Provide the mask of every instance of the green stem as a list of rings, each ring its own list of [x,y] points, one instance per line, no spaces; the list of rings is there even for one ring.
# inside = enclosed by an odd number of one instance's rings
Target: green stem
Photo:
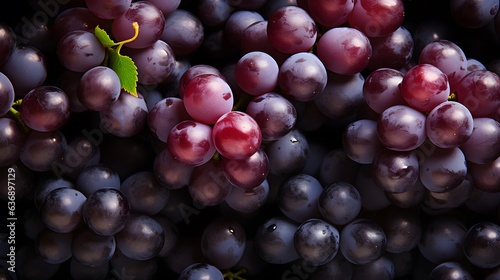
[[[244,268],[241,268],[240,270],[234,273],[232,271],[228,271],[223,274],[224,279],[231,280],[246,280],[246,278],[242,277],[241,274],[244,274],[248,271]]]
[[[22,99],[18,99],[20,100],[15,101],[12,106],[9,110],[10,114],[14,115],[13,116],[21,125],[25,131],[26,132],[27,132],[31,129],[30,128],[26,126],[20,115],[20,112],[13,107],[16,106],[20,106],[22,102]]]
[[[139,33],[139,25],[137,22],[133,22],[132,25],[134,29],[134,33],[135,32],[133,37],[129,39],[121,41],[115,44],[119,47],[117,47],[117,52],[120,53],[122,46],[125,44],[133,41],[138,37]]]

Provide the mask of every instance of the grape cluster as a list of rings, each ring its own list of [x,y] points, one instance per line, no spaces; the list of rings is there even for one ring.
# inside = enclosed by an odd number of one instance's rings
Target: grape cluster
[[[16,252],[0,259],[1,279],[180,279],[184,280],[305,279],[500,279],[500,5],[498,0],[407,1],[403,0],[168,0],[55,0],[51,1],[23,1],[13,10],[0,6],[0,140],[1,200],[10,217],[17,219],[16,235],[6,233],[0,240],[1,252]],[[129,58],[135,67],[126,67]],[[7,182],[6,174],[16,175]]]

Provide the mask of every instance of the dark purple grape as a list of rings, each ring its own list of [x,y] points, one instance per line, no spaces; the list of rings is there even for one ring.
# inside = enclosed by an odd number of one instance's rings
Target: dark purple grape
[[[394,32],[382,37],[373,37],[369,38],[372,49],[372,56],[367,66],[368,69],[374,70],[382,68],[397,69],[401,69],[411,61],[414,53],[414,40],[410,31],[403,26],[399,26]]]
[[[225,200],[229,207],[239,212],[244,213],[251,213],[256,211],[264,206],[269,196],[269,184],[267,180],[264,180],[262,183],[255,187],[250,189],[245,189],[238,187],[233,187],[228,195]]]
[[[270,173],[277,175],[290,174],[302,170],[307,161],[309,146],[307,139],[301,131],[297,129],[292,129],[289,133],[270,143],[265,146],[265,151],[268,156],[270,165]]]
[[[79,82],[77,92],[78,100],[88,109],[96,111],[100,111],[108,109],[112,104],[118,100],[121,92],[121,85],[119,77],[113,69],[103,66],[97,66],[90,69],[83,74]]]
[[[225,22],[223,31],[224,37],[228,40],[230,44],[239,48],[244,42],[241,41],[242,34],[245,29],[252,24],[260,21],[264,20],[262,16],[257,12],[255,11],[244,10],[241,10],[232,12]]]
[[[35,186],[34,191],[34,204],[39,211],[41,206],[50,192],[56,189],[63,188],[70,188],[74,189],[75,187],[73,182],[63,178],[55,178],[51,177],[49,178],[39,180]]]
[[[467,268],[466,268],[461,264],[457,262],[450,261],[448,262],[444,262],[436,266],[431,272],[428,279],[431,280],[454,279],[459,280],[472,280],[474,279]]]
[[[305,174],[299,174],[291,177],[284,182],[280,187],[277,199],[278,205],[283,213],[289,218],[297,222],[301,223],[308,219],[315,217],[319,214],[318,202],[323,189],[321,183],[313,176]]]
[[[8,77],[4,74],[0,72],[0,105],[1,103],[0,110],[0,116],[3,116],[7,114],[11,108],[13,104],[15,97],[14,87],[13,86]],[[1,25],[0,27],[0,37],[1,35]]]
[[[107,27],[109,24],[107,20],[99,18],[86,7],[71,7],[60,12],[55,18],[53,29],[53,33],[56,40],[58,41],[65,35],[70,32],[78,30],[84,31],[93,32],[96,26],[100,26],[102,28]]]
[[[82,217],[88,228],[97,234],[103,236],[111,236],[118,233],[124,228],[127,221],[130,216],[130,206],[126,196],[124,196],[122,192],[114,188],[102,188],[92,193],[87,199],[82,208]]]
[[[27,279],[49,280],[54,278],[61,265],[62,264],[51,264],[44,261],[36,252],[36,251],[32,245],[25,245],[20,247],[20,248],[16,253],[16,262],[17,266],[15,267],[17,278]]]
[[[88,31],[76,30],[77,31],[72,31],[64,35],[58,43],[57,48],[57,56],[65,68],[75,72],[85,72],[94,67],[98,66],[104,61],[105,55],[105,51],[104,47],[97,37],[92,33]]]
[[[467,229],[461,221],[455,218],[444,216],[437,216],[432,219],[423,225],[422,235],[418,247],[421,254],[429,261],[435,264],[437,264],[448,261],[458,261],[464,257],[463,244]]]
[[[299,256],[294,245],[294,235],[298,227],[299,226],[287,218],[279,217],[275,217],[266,220],[260,225],[258,227],[255,234],[255,248],[258,256],[268,263],[275,264],[284,264],[299,259]]]
[[[178,280],[195,280],[199,279],[210,280],[223,280],[224,277],[221,271],[216,267],[212,265],[204,263],[195,263],[190,265],[183,270],[179,276]]]
[[[31,90],[43,84],[48,76],[47,62],[45,56],[39,49],[28,45],[18,44],[14,49],[8,59],[0,67],[0,71],[8,77],[14,88],[15,93],[17,97],[23,97]]]
[[[197,9],[197,15],[200,20],[205,26],[212,27],[219,27],[223,25],[226,20],[227,20],[234,10],[234,8],[229,5],[230,0],[202,0],[198,2]]]
[[[200,19],[198,18],[192,13],[186,10],[180,9],[176,9],[169,14],[165,19],[165,27],[161,36],[160,39],[166,42],[172,49],[174,54],[179,57],[186,56],[196,51],[201,46],[204,39],[204,27]]]
[[[377,156],[376,156],[372,165],[373,167],[373,177],[376,183],[386,192],[398,193],[407,191],[414,185],[415,185],[419,176],[419,161],[416,153],[401,151],[392,151],[388,149],[381,149]]]
[[[115,102],[106,110],[100,112],[101,126],[108,132],[119,137],[129,137],[137,134],[145,127],[146,123],[148,110],[144,99],[141,94],[136,98],[122,89],[119,99]]]
[[[190,117],[185,108],[183,100],[179,98],[175,97],[167,97],[159,101],[150,109],[148,113],[147,122],[148,126],[151,131],[159,140],[163,142],[167,142],[168,136],[173,127],[182,121],[190,119]]]
[[[358,218],[343,227],[340,233],[340,250],[346,259],[353,264],[361,265],[370,263],[381,257],[385,251],[387,242],[386,236],[382,228],[378,224],[371,220],[364,218]]]
[[[150,217],[145,215],[131,215],[127,221],[124,228],[115,235],[117,249],[127,257],[136,260],[142,261],[151,259],[157,256],[161,250],[165,241],[164,236],[163,228],[157,221]]]
[[[79,191],[71,188],[59,188],[48,193],[40,209],[40,214],[43,221],[49,229],[59,233],[68,233],[73,231],[83,225],[82,212],[82,208],[87,198]]]
[[[252,189],[263,183],[269,172],[269,160],[264,150],[259,148],[256,153],[245,159],[240,160],[230,159],[222,157],[222,167],[224,174],[228,180],[233,186],[245,189]]]
[[[76,189],[82,192],[85,196],[90,197],[96,190],[111,188],[116,189],[120,189],[120,184],[121,184],[119,176],[116,171],[115,171],[108,166],[104,164],[97,164],[86,167],[82,170],[76,179]]]
[[[353,274],[354,269],[354,265],[349,262],[341,253],[337,253],[335,257],[329,262],[325,264],[318,267],[312,274],[310,280],[336,279],[351,279]]]
[[[107,0],[103,1],[95,0],[84,0],[89,10],[93,13],[98,17],[104,19],[113,19],[118,17],[122,15],[129,7],[132,1],[130,0]]]
[[[188,187],[189,193],[196,204],[204,206],[212,206],[221,204],[231,191],[232,186],[224,174],[221,162],[213,159],[204,164],[195,168],[192,173]]]
[[[335,227],[320,219],[315,218],[304,221],[298,228],[294,235],[294,245],[300,257],[310,264],[317,266],[325,264],[332,260],[337,255],[339,248],[339,231]]]
[[[6,24],[2,23],[0,26],[0,65],[1,65],[9,58],[15,47],[17,37],[12,28]]]
[[[90,166],[96,165],[99,163],[101,154],[100,147],[92,140],[90,138],[83,135],[80,135],[73,139],[68,145],[65,153],[62,160],[61,159],[60,164],[54,164],[53,168],[56,176],[60,177],[64,175],[68,177],[76,180],[80,173],[86,168]]]
[[[166,218],[158,215],[152,217],[162,226],[164,233],[164,237],[165,241],[161,250],[158,254],[159,257],[166,257],[172,252],[174,247],[176,246],[178,239],[178,231],[174,224]]]
[[[26,134],[22,127],[19,123],[12,119],[8,118],[0,118],[0,141],[1,145],[0,152],[0,166],[7,166],[13,164],[18,161],[22,149],[26,140]]]
[[[493,268],[500,265],[500,226],[495,223],[484,221],[482,221],[470,227],[465,235],[465,238],[463,242],[463,248],[466,258],[474,265],[480,268]]]
[[[115,253],[110,261],[110,269],[111,275],[117,279],[125,279],[129,278],[140,279],[152,279],[158,271],[158,260],[155,258],[144,260],[140,260],[132,259],[124,255],[120,250],[116,250]]]
[[[169,189],[159,183],[156,179],[153,172],[147,171],[141,171],[130,176],[122,182],[120,189],[129,202],[132,213],[139,214],[143,214],[151,216],[156,214],[162,210],[168,201],[169,193]]]
[[[67,123],[70,117],[70,108],[69,99],[65,92],[59,88],[52,86],[41,86],[33,89],[24,97],[20,107],[20,116],[24,123],[30,128],[37,131],[44,132],[57,130]]]
[[[203,231],[201,238],[201,247],[203,255],[208,259],[211,264],[220,269],[228,269],[236,265],[240,260],[242,258],[246,242],[246,236],[245,231],[241,224],[235,220],[230,218],[217,218],[212,220]]]
[[[486,25],[493,20],[499,9],[499,0],[482,0],[478,1],[466,0],[457,0],[455,1],[451,1],[449,6],[450,12],[453,18],[454,22],[463,27],[471,29],[477,29]]]
[[[55,131],[43,132],[31,131],[27,137],[23,148],[20,153],[20,159],[25,166],[34,171],[38,171],[42,172],[51,170],[56,162],[60,161],[63,157],[67,146],[66,138],[62,132],[58,130],[53,130]]]
[[[362,204],[361,195],[355,187],[349,183],[345,182],[336,182],[323,189],[319,198],[318,203],[319,211],[325,220],[335,225],[344,225],[355,219],[360,213]]]
[[[86,229],[74,234],[72,245],[73,258],[82,264],[93,267],[103,265],[109,262],[114,255],[116,247],[115,238],[113,235],[105,236],[99,235],[90,229]]]
[[[45,227],[38,235],[35,241],[35,248],[38,255],[46,262],[52,264],[59,264],[65,262],[73,256],[71,246],[74,234],[72,233],[61,233],[55,232]]]
[[[184,187],[188,185],[194,167],[184,164],[174,159],[168,150],[169,149],[165,149],[156,155],[153,164],[153,171],[158,182],[163,185],[170,189],[179,189]]]

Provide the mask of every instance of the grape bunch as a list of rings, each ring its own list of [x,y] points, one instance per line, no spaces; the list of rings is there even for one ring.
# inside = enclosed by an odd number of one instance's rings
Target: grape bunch
[[[169,0],[56,0],[52,1],[23,1],[13,10],[0,3],[0,140],[1,200],[8,226],[0,237],[2,279],[84,279],[119,280],[146,279],[213,280],[288,279],[500,279],[500,5],[498,0],[409,1],[405,0]]]

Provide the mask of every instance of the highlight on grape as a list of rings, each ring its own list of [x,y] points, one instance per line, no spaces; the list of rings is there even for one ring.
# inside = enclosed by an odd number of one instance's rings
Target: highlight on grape
[[[498,0],[411,1],[407,0],[166,0],[19,0],[13,8],[6,0],[0,4],[0,165],[6,228],[0,232],[0,242],[7,253],[0,266],[7,279],[117,279],[242,280],[265,279],[500,279],[500,5]]]

